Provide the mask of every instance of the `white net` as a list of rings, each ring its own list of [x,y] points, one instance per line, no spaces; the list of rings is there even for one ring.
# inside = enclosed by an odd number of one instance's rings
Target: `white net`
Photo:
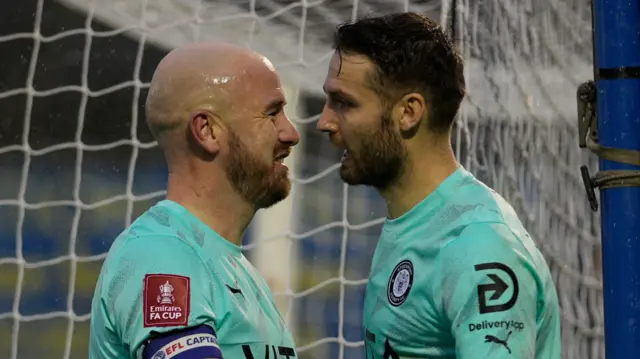
[[[578,168],[583,163],[596,167],[595,157],[577,149],[576,108],[575,92],[579,83],[592,78],[592,51],[591,10],[588,2],[581,1],[529,0],[521,1],[499,0],[484,1],[462,0],[458,6],[460,19],[457,29],[463,41],[471,92],[460,122],[461,160],[470,170],[504,196],[513,205],[545,256],[553,274],[561,305],[564,354],[568,358],[604,358],[604,337],[598,216],[589,210]]]
[[[337,24],[364,14],[406,10],[418,11],[452,25],[466,60],[469,94],[456,129],[454,145],[460,161],[482,180],[505,196],[514,206],[546,256],[556,280],[562,308],[564,357],[574,359],[603,358],[603,330],[597,217],[588,209],[577,167],[596,163],[578,150],[574,127],[575,89],[579,81],[590,78],[591,45],[590,12],[586,2],[574,0],[462,0],[458,1],[358,0],[238,0],[216,1],[174,0],[23,0],[3,3],[0,13],[0,132],[0,239],[0,358],[86,358],[90,300],[102,260],[114,237],[145,209],[162,197],[166,176],[163,160],[148,132],[141,111],[152,70],[169,48],[197,40],[221,40],[244,44],[269,56],[281,72],[302,115],[292,117],[302,133],[303,143],[299,146],[293,199],[296,216],[290,216],[288,229],[275,236],[264,220],[252,228],[253,240],[285,237],[292,254],[292,268],[279,274],[278,297],[286,299],[283,308],[293,328],[302,358],[363,358],[361,322],[364,287],[385,207],[372,190],[343,186],[336,172],[340,155],[313,129],[323,101],[319,94],[329,57],[331,33]],[[247,246],[248,255],[254,257],[277,241],[264,239]],[[283,222],[277,215],[271,222]]]

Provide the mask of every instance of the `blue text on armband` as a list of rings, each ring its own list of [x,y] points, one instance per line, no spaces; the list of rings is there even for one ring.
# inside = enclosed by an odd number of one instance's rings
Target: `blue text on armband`
[[[205,325],[201,325],[196,327],[183,330],[176,332],[168,333],[152,338],[144,348],[142,358],[149,359],[223,359],[214,330],[210,327]]]

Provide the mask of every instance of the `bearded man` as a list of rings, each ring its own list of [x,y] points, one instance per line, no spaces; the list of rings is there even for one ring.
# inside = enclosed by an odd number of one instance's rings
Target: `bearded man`
[[[335,145],[344,149],[340,171],[341,178],[348,184],[373,186],[386,201],[388,214],[374,255],[366,291],[363,318],[366,358],[381,359],[417,358],[448,359],[561,359],[560,313],[556,291],[547,264],[510,205],[497,193],[483,184],[456,162],[451,143],[452,127],[465,92],[462,60],[439,25],[423,15],[407,12],[363,19],[338,27],[334,39],[335,50],[324,85],[328,98],[317,127],[328,134]]]
[[[151,131],[165,155],[169,173],[166,199],[149,209],[115,240],[103,265],[92,303],[90,359],[142,358],[146,359],[297,358],[292,337],[275,305],[271,292],[264,279],[242,254],[240,245],[246,228],[258,209],[270,207],[288,196],[291,186],[287,167],[282,163],[300,137],[283,110],[286,103],[279,77],[271,63],[264,56],[234,45],[218,43],[198,43],[175,49],[162,60],[154,73],[146,103],[146,118]]]

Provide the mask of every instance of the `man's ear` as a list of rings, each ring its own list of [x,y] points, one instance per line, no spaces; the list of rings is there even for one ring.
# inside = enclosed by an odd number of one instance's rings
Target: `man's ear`
[[[190,127],[194,142],[199,147],[207,154],[214,157],[221,149],[220,137],[221,131],[219,119],[212,113],[208,111],[194,111],[190,117]]]
[[[401,132],[406,133],[415,133],[427,110],[427,105],[423,96],[418,93],[411,93],[404,96],[398,103],[398,109],[400,113],[399,126]]]

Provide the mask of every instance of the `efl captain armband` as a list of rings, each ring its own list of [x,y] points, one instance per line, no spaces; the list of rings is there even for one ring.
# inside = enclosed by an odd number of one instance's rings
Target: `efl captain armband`
[[[201,325],[196,327],[158,335],[149,339],[143,350],[142,359],[222,359],[223,357],[219,347],[215,332],[212,328],[206,325]]]

